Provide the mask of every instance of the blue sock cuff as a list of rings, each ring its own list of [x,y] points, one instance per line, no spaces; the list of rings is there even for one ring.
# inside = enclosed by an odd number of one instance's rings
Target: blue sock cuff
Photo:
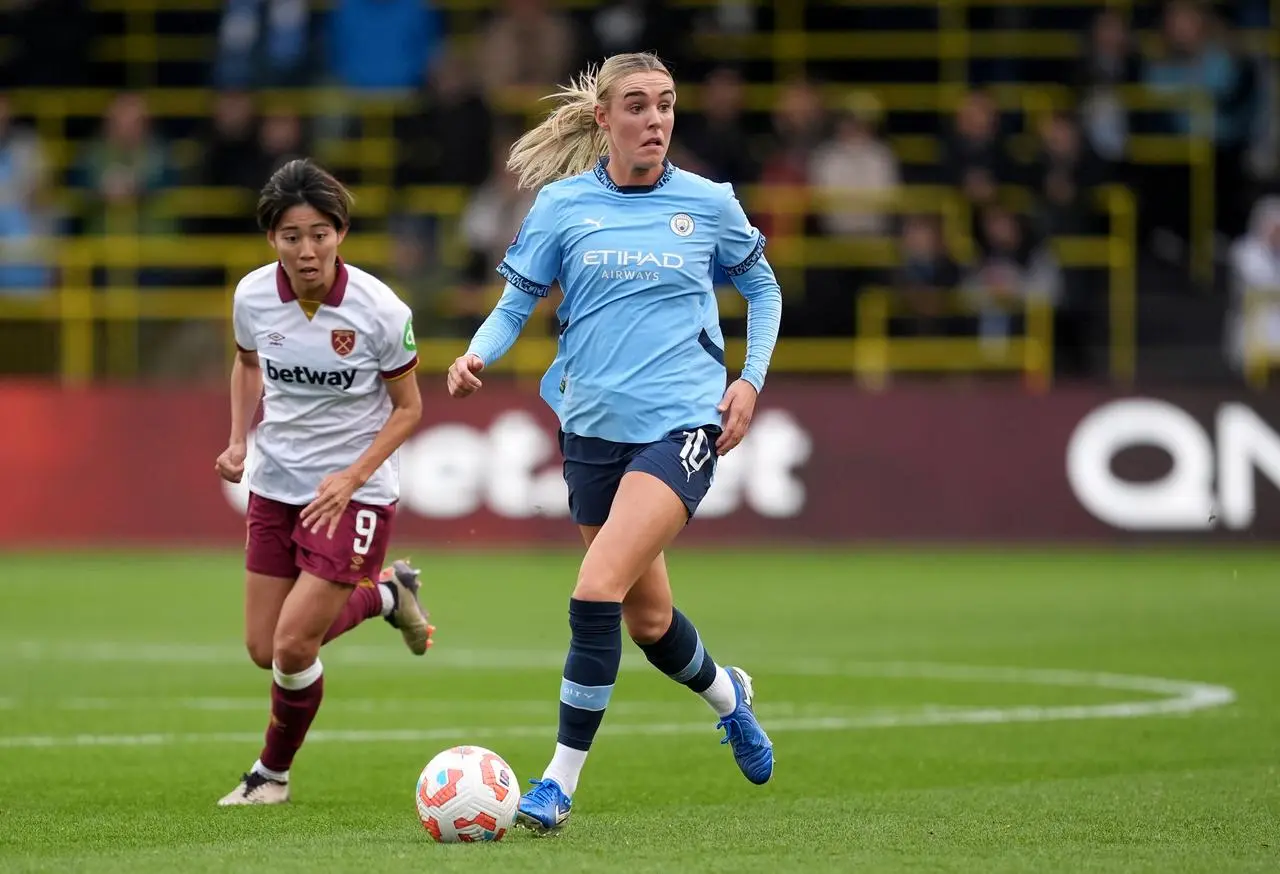
[[[621,626],[622,616],[622,604],[618,602],[585,601],[571,598],[569,608],[569,621],[571,627],[587,631],[610,631]]]
[[[622,602],[604,601],[593,601],[571,598],[569,606],[570,617],[593,618],[599,618],[622,617]]]

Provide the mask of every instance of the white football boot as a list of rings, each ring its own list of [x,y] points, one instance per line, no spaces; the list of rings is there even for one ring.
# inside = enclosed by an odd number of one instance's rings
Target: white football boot
[[[255,771],[251,771],[242,776],[242,780],[235,790],[219,800],[218,806],[260,805],[283,804],[289,801],[289,786],[287,782],[280,782],[266,777]]]

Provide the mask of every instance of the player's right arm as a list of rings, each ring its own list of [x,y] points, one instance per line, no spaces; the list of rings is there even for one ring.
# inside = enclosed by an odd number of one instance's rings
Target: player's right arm
[[[507,281],[502,297],[473,337],[465,354],[454,361],[447,374],[447,388],[453,397],[467,397],[483,385],[476,374],[502,357],[513,345],[541,299],[547,296],[551,285],[560,276],[561,250],[556,206],[544,188],[538,195],[497,271]]]
[[[241,304],[237,295],[233,308],[233,321],[237,352],[233,365],[230,384],[231,406],[231,427],[228,445],[215,462],[215,468],[223,479],[238,483],[243,476],[247,449],[247,436],[263,392],[263,378],[253,333],[248,324]]]

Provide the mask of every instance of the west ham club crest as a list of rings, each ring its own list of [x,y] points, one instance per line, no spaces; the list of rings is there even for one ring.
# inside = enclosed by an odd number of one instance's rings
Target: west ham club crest
[[[331,344],[334,351],[341,357],[346,357],[353,351],[356,344],[356,331],[348,329],[334,329],[331,333]]]

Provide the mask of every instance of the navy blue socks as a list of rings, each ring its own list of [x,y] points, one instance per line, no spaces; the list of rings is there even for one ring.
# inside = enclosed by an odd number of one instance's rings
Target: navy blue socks
[[[616,602],[600,602],[571,599],[569,609],[571,640],[561,685],[557,742],[554,755],[543,774],[543,778],[555,781],[566,795],[573,796],[588,752],[601,723],[616,681],[621,657],[621,628],[622,606]]]
[[[639,645],[651,664],[675,681],[684,685],[704,699],[719,716],[727,716],[737,707],[737,693],[728,673],[718,666],[705,647],[695,626],[685,615],[673,607],[672,621],[668,629],[657,642]]]
[[[558,742],[573,749],[588,751],[601,723],[618,675],[622,643],[621,630],[622,604],[615,602],[600,602],[571,599],[569,610],[571,641],[561,685]]]
[[[673,609],[672,622],[665,634],[656,642],[639,646],[652,665],[675,681],[686,686],[696,693],[701,693],[711,686],[716,674],[716,664],[705,648],[695,626],[677,609]]]

